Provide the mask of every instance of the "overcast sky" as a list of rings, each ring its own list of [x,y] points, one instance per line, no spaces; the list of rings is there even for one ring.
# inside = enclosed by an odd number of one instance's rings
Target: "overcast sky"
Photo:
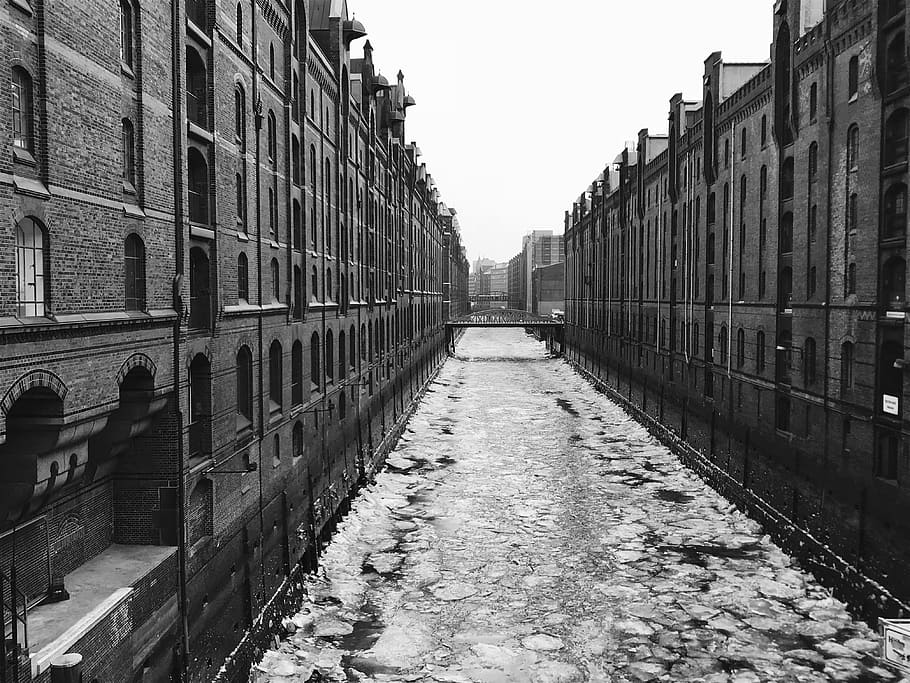
[[[470,263],[482,256],[505,262],[520,250],[521,236],[532,229],[552,229],[562,234],[564,213],[604,167],[642,127],[655,134],[666,134],[669,98],[676,92],[700,101],[704,59],[713,51],[722,51],[726,61],[765,61],[770,51],[773,0],[637,0],[565,0],[550,2],[519,0],[348,0],[350,10],[366,26],[379,70],[392,82],[399,69],[405,74],[405,85],[418,104],[407,113],[407,141],[416,141],[446,203],[457,210]],[[354,58],[362,55],[363,40],[352,45]]]

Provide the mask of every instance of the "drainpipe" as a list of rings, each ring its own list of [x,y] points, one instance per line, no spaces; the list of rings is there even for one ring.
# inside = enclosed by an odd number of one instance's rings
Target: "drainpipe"
[[[185,480],[184,472],[186,456],[184,447],[183,432],[184,419],[180,404],[181,335],[183,312],[182,288],[184,277],[184,271],[183,160],[183,130],[181,79],[182,73],[181,57],[183,53],[180,0],[172,0],[171,6],[172,36],[172,103],[174,175],[175,276],[173,282],[172,304],[177,314],[173,334],[173,364],[175,403],[177,430],[177,468],[179,473],[177,491],[177,517],[178,545],[177,549],[178,581],[178,596],[180,619],[180,639],[179,670],[185,678],[188,668],[189,638],[188,624],[186,511]]]
[[[733,283],[732,279],[733,273],[733,243],[735,228],[735,203],[736,199],[735,184],[735,174],[734,170],[735,164],[735,123],[731,121],[730,138],[730,213],[730,220],[728,246],[728,286],[727,290],[728,298],[727,373],[729,379],[732,375],[731,371],[732,365],[732,344],[733,332],[732,328],[733,316]]]
[[[657,301],[657,326],[655,343],[659,355],[661,349],[661,333],[662,325],[661,310],[663,271],[664,266],[662,244],[663,227],[661,222],[662,214],[662,176],[658,176],[657,201],[658,205],[657,224],[658,274]]]
[[[252,87],[252,100],[254,107],[255,141],[255,215],[257,258],[257,288],[260,308],[257,318],[258,350],[259,369],[258,374],[258,413],[259,423],[257,447],[259,453],[257,473],[258,481],[258,515],[259,519],[258,538],[260,553],[260,590],[264,598],[265,587],[264,554],[262,550],[262,543],[264,522],[263,511],[263,448],[262,444],[265,422],[263,406],[263,341],[264,337],[263,324],[263,287],[262,264],[261,213],[261,137],[262,107],[259,94],[259,65],[256,57],[258,50],[258,16],[256,0],[251,0],[251,47],[253,58]]]

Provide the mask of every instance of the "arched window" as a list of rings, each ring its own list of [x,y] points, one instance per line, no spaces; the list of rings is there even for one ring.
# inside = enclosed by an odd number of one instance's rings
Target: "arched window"
[[[763,149],[767,144],[767,116],[762,114],[761,121],[761,131],[760,135],[761,139],[761,145]]]
[[[852,56],[848,65],[848,97],[852,99],[854,97],[858,95],[859,75],[859,61],[857,56]]]
[[[722,325],[718,339],[718,343],[720,354],[720,364],[726,364],[727,360],[728,333],[726,327]]]
[[[292,137],[292,177],[295,184],[300,185],[302,181],[302,172],[300,160],[300,146],[299,139],[295,133]]]
[[[22,68],[17,66],[12,69],[12,120],[13,142],[14,146],[29,152],[34,152],[33,88],[31,76]]]
[[[325,371],[327,383],[333,383],[335,370],[334,363],[334,338],[332,330],[330,329],[326,331],[325,342]]]
[[[781,253],[791,253],[793,249],[793,213],[787,212],[781,217],[780,238],[780,249]]]
[[[859,128],[854,124],[848,129],[847,138],[847,171],[854,171],[858,169],[859,139]]]
[[[890,94],[898,90],[907,84],[908,69],[905,42],[905,37],[903,31],[899,31],[889,43],[886,52],[886,93]]]
[[[269,389],[270,411],[273,413],[281,411],[283,403],[282,396],[282,348],[280,342],[276,340],[270,345],[269,356]]]
[[[249,302],[249,284],[248,259],[245,253],[241,252],[238,256],[237,267],[237,283],[238,301],[246,303]]]
[[[349,332],[349,352],[348,354],[351,373],[356,371],[356,333],[355,326],[351,325]]]
[[[194,358],[189,369],[189,453],[191,458],[211,454],[211,426],[212,406],[211,391],[212,381],[210,360],[203,354],[199,352]]]
[[[294,459],[302,457],[304,452],[303,424],[298,420],[294,425],[292,432],[292,456]]]
[[[905,300],[906,286],[906,264],[905,259],[898,255],[894,255],[886,261],[883,267],[882,278],[882,303],[888,307],[901,309]]]
[[[235,88],[235,141],[238,145],[242,153],[246,150],[246,116],[245,93],[241,85],[237,84]]]
[[[854,192],[850,194],[848,201],[848,228],[852,231],[858,230],[858,219],[859,215],[858,208],[858,194]]]
[[[124,182],[131,186],[135,186],[135,144],[134,129],[132,123],[125,117],[122,121],[122,169]]]
[[[334,300],[334,292],[332,276],[332,272],[330,268],[326,270],[325,277],[325,300],[328,302]]]
[[[856,264],[851,262],[848,266],[846,289],[846,293],[849,295],[856,293]]]
[[[906,231],[907,217],[907,186],[903,183],[897,183],[888,188],[885,194],[883,209],[884,231],[885,237],[895,237],[903,235]]]
[[[310,370],[312,390],[317,392],[320,388],[321,384],[320,349],[320,340],[317,332],[313,332],[311,337],[310,354]]]
[[[767,170],[767,166],[763,165],[760,170],[760,199],[764,200],[767,195],[768,177]]]
[[[267,195],[268,199],[269,235],[271,239],[275,239],[277,222],[277,211],[276,192],[273,187],[269,187]]]
[[[127,0],[121,0],[120,5],[120,57],[121,63],[130,69],[133,69],[133,56],[134,52],[133,43],[133,12],[132,7]]]
[[[272,301],[277,302],[281,301],[280,294],[280,277],[279,264],[277,258],[273,258],[270,263],[270,267],[272,290]]]
[[[304,298],[303,277],[301,267],[295,264],[293,271],[294,297],[294,317],[301,320],[303,316]]]
[[[317,195],[317,167],[315,146],[311,145],[310,150],[310,185],[312,201],[311,206],[311,245],[313,250],[317,250],[318,240],[318,229],[316,217]]]
[[[908,122],[910,118],[908,114],[908,109],[902,108],[892,113],[887,120],[885,128],[885,143],[884,147],[885,165],[887,166],[908,162]]]
[[[302,217],[301,206],[299,200],[295,198],[292,203],[292,244],[294,249],[298,251],[302,250]]]
[[[190,222],[205,225],[209,225],[209,182],[207,162],[203,154],[194,147],[189,147],[187,159],[188,169],[188,186],[189,214]]]
[[[757,334],[756,343],[756,370],[760,373],[765,371],[765,335],[763,331],[759,331]]]
[[[853,343],[848,341],[841,344],[841,378],[840,376],[841,391],[844,392],[853,388],[854,384],[854,347]]]
[[[812,142],[809,148],[808,165],[808,181],[810,185],[814,184],[817,180],[818,170],[818,145],[816,142]]]
[[[191,328],[201,329],[211,326],[211,296],[210,265],[208,255],[201,247],[193,247],[190,251],[190,311],[189,324]]]
[[[311,288],[310,299],[314,302],[318,301],[318,273],[317,268],[314,264],[311,269]]]
[[[269,49],[269,76],[274,83],[275,79],[275,51],[274,44],[270,44]]]
[[[145,246],[141,238],[134,233],[126,237],[124,250],[125,280],[125,310],[145,311],[146,307]]]
[[[810,386],[815,383],[816,377],[817,354],[815,338],[810,337],[806,339],[804,350],[804,361],[803,365],[804,375],[804,382],[806,386]]]
[[[781,271],[779,285],[779,307],[782,312],[792,307],[792,271],[788,266]]]
[[[247,233],[247,212],[246,189],[246,183],[244,175],[238,171],[235,178],[236,188],[236,220],[238,232]]]
[[[45,315],[47,299],[45,272],[47,254],[44,230],[34,219],[27,217],[20,220],[16,226],[16,265],[17,287],[17,315],[21,317],[41,317]]]
[[[281,457],[281,453],[280,434],[276,433],[273,437],[272,462],[272,467],[276,468],[280,466]]]
[[[277,123],[276,118],[273,112],[269,110],[267,118],[267,152],[269,162],[274,166],[277,160]]]
[[[809,106],[810,122],[814,122],[817,118],[818,89],[816,82],[811,84],[809,98]]]
[[[236,17],[235,21],[236,29],[236,42],[239,47],[243,48],[243,10],[242,3],[238,2],[236,6]]]
[[[339,379],[344,379],[347,375],[346,350],[345,339],[345,331],[339,332],[338,345],[338,375]]]
[[[253,384],[252,354],[247,346],[242,346],[238,351],[236,359],[236,416],[237,430],[241,431],[252,427],[253,411],[253,394],[252,390]]]
[[[292,347],[292,376],[291,380],[292,396],[292,405],[296,406],[303,403],[303,349],[301,341],[297,340]]]
[[[741,327],[737,333],[737,367],[742,368],[745,363],[745,332]]]
[[[781,199],[785,200],[792,199],[794,192],[794,161],[793,157],[787,157],[782,165],[780,186],[781,190]]]
[[[206,0],[187,0],[186,5],[186,10],[187,18],[195,24],[204,33],[207,29],[207,11]]]
[[[196,50],[190,46],[186,48],[186,82],[187,118],[193,123],[208,130],[207,103],[207,68],[205,62]]]

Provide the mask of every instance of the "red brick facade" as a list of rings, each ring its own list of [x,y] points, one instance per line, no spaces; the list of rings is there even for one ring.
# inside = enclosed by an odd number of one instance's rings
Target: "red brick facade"
[[[294,567],[310,561],[317,542],[363,477],[370,475],[421,387],[444,356],[444,316],[461,312],[467,268],[457,226],[413,145],[405,143],[406,110],[413,104],[400,75],[391,83],[377,71],[368,42],[356,59],[350,45],[365,35],[363,27],[328,0],[273,2],[194,0],[179,3],[9,0],[0,12],[0,33],[10,81],[0,154],[0,200],[9,218],[0,243],[0,462],[0,571],[17,570],[19,585],[37,605],[55,581],[116,546],[173,545],[178,552],[131,584],[132,593],[72,646],[85,656],[84,680],[211,678]]]
[[[702,101],[671,98],[668,136],[639,132],[637,145],[623,151],[566,214],[567,338],[569,357],[710,458],[743,493],[768,504],[778,517],[777,534],[791,523],[809,556],[837,558],[845,566],[839,584],[867,616],[902,614],[910,603],[910,514],[910,434],[903,379],[906,342],[907,117],[910,94],[906,52],[907,16],[904,0],[848,0],[829,2],[792,0],[775,4],[772,60],[759,64],[728,63],[716,52],[705,61]]]

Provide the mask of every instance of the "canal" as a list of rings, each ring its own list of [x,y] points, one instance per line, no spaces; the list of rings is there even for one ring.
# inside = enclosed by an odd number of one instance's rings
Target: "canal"
[[[767,681],[888,680],[893,676],[875,665],[879,638],[769,540],[764,531],[704,484],[626,414],[521,330],[468,330],[413,417],[387,468],[356,502],[323,555],[319,572],[307,579],[309,600],[292,620],[295,630],[253,670],[254,681],[276,680],[493,682],[504,681]]]

